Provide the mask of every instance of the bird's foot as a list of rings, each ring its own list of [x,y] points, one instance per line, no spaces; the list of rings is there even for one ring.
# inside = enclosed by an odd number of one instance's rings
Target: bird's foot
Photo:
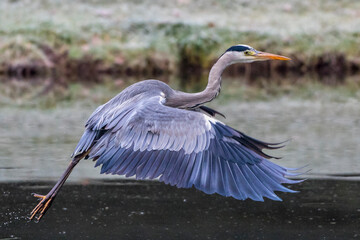
[[[38,221],[40,221],[40,220],[49,208],[50,207],[53,200],[54,200],[54,196],[50,193],[46,195],[33,194],[33,196],[39,198],[40,200],[40,201],[30,214],[31,214],[30,218],[30,222],[37,214],[39,216],[35,219]]]

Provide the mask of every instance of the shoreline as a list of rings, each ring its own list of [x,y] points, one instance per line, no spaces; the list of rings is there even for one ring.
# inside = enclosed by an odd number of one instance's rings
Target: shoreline
[[[188,77],[192,75],[200,76],[208,73],[212,65],[218,58],[211,56],[202,56],[202,61],[196,62],[189,60],[199,58],[197,54],[189,55],[171,56],[150,50],[151,54],[140,55],[136,60],[123,56],[130,55],[126,51],[112,55],[115,61],[113,62],[90,55],[84,54],[81,58],[75,59],[70,57],[68,51],[57,51],[49,46],[44,45],[40,48],[42,59],[24,56],[21,57],[21,61],[14,59],[0,65],[0,76],[15,77],[23,78],[43,76],[57,76],[79,78],[87,78],[91,81],[102,75],[123,76],[158,76],[179,75],[183,77]],[[272,61],[248,64],[244,65],[234,65],[229,67],[226,74],[232,76],[245,75],[249,80],[259,77],[269,77],[275,75],[280,75],[284,76],[290,74],[297,76],[308,74],[316,75],[320,79],[326,77],[334,77],[342,79],[346,76],[354,75],[360,73],[360,61],[353,58],[347,58],[344,54],[338,53],[324,53],[318,56],[310,58],[303,56],[302,57],[295,53],[290,54],[275,52],[278,54],[288,56],[293,60],[289,62]]]

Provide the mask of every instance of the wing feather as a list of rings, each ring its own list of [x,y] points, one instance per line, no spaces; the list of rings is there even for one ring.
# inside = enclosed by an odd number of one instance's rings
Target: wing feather
[[[259,201],[263,201],[263,196],[275,200],[281,200],[273,191],[295,192],[281,185],[285,183],[298,183],[285,177],[290,170],[269,161],[270,156],[262,152],[263,148],[274,149],[279,145],[264,142],[251,138],[240,132],[200,112],[173,108],[163,105],[164,100],[159,93],[158,95],[143,98],[139,97],[124,101],[118,107],[112,103],[113,110],[105,112],[106,105],[102,107],[92,115],[87,124],[87,128],[74,153],[78,154],[82,151],[89,151],[89,158],[96,160],[96,166],[101,165],[101,173],[120,174],[128,177],[136,175],[136,179],[152,179],[160,177],[159,180],[178,187],[188,188],[193,186],[209,194],[215,193],[240,199],[250,198]]]
[[[196,153],[192,153],[191,154],[187,154],[189,157],[188,161],[184,174],[181,179],[179,184],[176,186],[184,188],[188,188],[192,186],[192,184],[189,180],[191,175],[195,160]]]

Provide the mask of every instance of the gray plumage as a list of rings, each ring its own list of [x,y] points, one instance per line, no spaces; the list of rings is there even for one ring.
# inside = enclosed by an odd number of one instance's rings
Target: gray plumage
[[[260,52],[246,45],[239,45],[230,48],[219,58],[210,71],[208,84],[204,91],[197,93],[187,93],[175,90],[159,80],[147,80],[136,83],[128,87],[108,102],[97,108],[88,120],[85,126],[85,131],[72,155],[72,162],[56,185],[46,196],[35,195],[43,199],[32,212],[31,219],[37,214],[41,218],[76,164],[83,158],[96,161],[96,166],[101,166],[101,173],[135,176],[139,179],[152,179],[156,178],[168,184],[186,188],[194,186],[208,194],[215,193],[240,199],[250,198],[262,202],[264,196],[274,200],[281,200],[273,191],[295,192],[281,185],[285,183],[296,183],[300,181],[288,180],[285,175],[291,175],[288,169],[277,165],[268,160],[271,156],[264,153],[261,149],[275,149],[281,147],[277,144],[260,141],[250,137],[213,118],[219,112],[201,105],[212,100],[219,94],[221,87],[221,74],[227,66],[239,62],[249,62],[269,59],[290,60],[286,57]]]
[[[292,191],[280,185],[283,183],[295,183],[284,177],[288,169],[275,165],[267,160],[270,156],[262,152],[263,148],[274,149],[278,145],[266,143],[250,138],[201,111],[201,105],[212,100],[219,94],[221,85],[221,74],[227,66],[239,61],[246,61],[230,49],[217,60],[210,72],[208,85],[204,91],[197,93],[186,93],[174,90],[164,83],[157,80],[146,80],[131,85],[107,103],[99,107],[90,117],[86,124],[86,130],[74,152],[73,157],[88,151],[87,158],[95,160],[97,166],[102,165],[101,173],[107,173],[131,176],[135,175],[137,179],[151,179],[160,177],[160,181],[181,187],[189,187],[194,186],[208,193],[216,193],[241,199],[251,198],[255,200],[262,200],[263,196],[276,200],[280,200],[272,191]],[[249,50],[251,47],[238,47],[233,49]]]

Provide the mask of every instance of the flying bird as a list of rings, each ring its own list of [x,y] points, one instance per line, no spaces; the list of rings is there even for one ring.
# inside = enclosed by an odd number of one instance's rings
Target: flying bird
[[[248,136],[216,119],[215,115],[220,113],[202,104],[212,101],[220,92],[221,86],[221,76],[226,67],[232,64],[269,60],[291,60],[287,57],[258,51],[248,45],[235,45],[226,50],[219,58],[210,70],[207,87],[202,92],[194,93],[187,93],[175,90],[159,80],[146,80],[138,82],[128,87],[106,103],[100,106],[92,113],[85,126],[85,131],[72,155],[70,164],[59,180],[47,195],[33,194],[41,200],[31,213],[30,220],[36,217],[39,221],[49,208],[61,188],[73,169],[81,159],[91,159],[96,162],[95,166],[101,166],[101,173],[123,175],[127,177],[134,176],[138,179],[158,179],[162,182],[182,188],[194,187],[208,194],[216,193],[242,200],[249,198],[258,201],[263,201],[264,197],[274,200],[282,201],[273,191],[295,192],[283,186],[283,183],[296,183],[300,181],[288,179],[293,173],[291,169],[280,166],[270,161],[271,156],[261,150],[266,149],[276,149],[282,147],[280,143],[270,143],[261,141]]]

